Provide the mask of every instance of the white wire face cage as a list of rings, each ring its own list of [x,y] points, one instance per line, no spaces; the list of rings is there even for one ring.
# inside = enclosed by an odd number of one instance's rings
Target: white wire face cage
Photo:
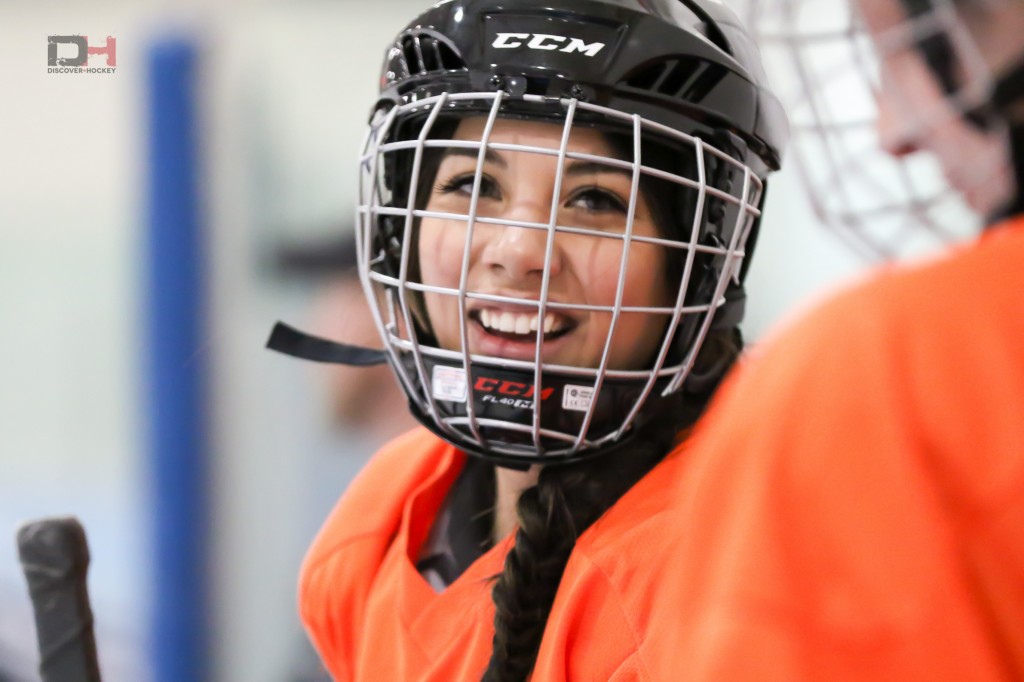
[[[765,67],[791,119],[793,157],[807,189],[810,203],[822,221],[858,252],[871,260],[922,255],[976,235],[981,222],[947,181],[936,158],[930,154],[913,154],[895,158],[884,151],[876,128],[879,60],[901,51],[918,50],[922,42],[941,36],[955,50],[964,80],[948,95],[942,111],[923,111],[908,100],[922,131],[977,108],[988,99],[992,83],[950,0],[929,0],[930,8],[871,40],[850,0],[743,0],[747,23],[762,51]],[[973,175],[979,187],[990,181],[998,162],[988,157]]]
[[[759,215],[763,184],[749,167],[703,140],[636,116],[575,100],[526,95],[513,99],[500,92],[442,94],[381,110],[372,122],[361,157],[356,230],[360,275],[391,366],[421,421],[443,438],[469,452],[503,462],[525,464],[579,459],[620,441],[643,420],[645,406],[681,390],[731,282],[738,282],[748,237]],[[487,158],[493,154],[551,159],[553,181],[538,190],[550,197],[550,212],[541,220],[527,221],[484,209],[481,191]],[[543,268],[525,296],[512,295],[478,284],[475,238],[510,230],[542,232]],[[571,223],[572,211],[565,211],[566,166],[578,162],[605,167],[629,178],[630,194],[616,230]],[[616,282],[601,281],[606,300],[592,291],[567,299],[551,264],[559,251],[585,244],[616,248]],[[473,157],[472,188],[462,212],[429,210],[435,179],[426,177],[451,150]],[[545,345],[554,348],[558,334],[551,319],[602,319],[608,328],[592,361],[575,363],[545,355]],[[452,235],[462,233],[459,251],[450,250],[457,274],[452,281],[428,281],[418,257],[422,221],[443,221]],[[483,326],[480,310],[520,311],[515,330],[519,342],[533,344],[530,358],[486,354],[471,341]],[[503,120],[542,118],[523,113],[525,107],[558,114],[558,144],[538,146],[492,140],[492,132]],[[631,251],[658,253],[666,267],[664,304],[636,304],[627,284],[639,277]],[[674,227],[651,235],[636,229],[638,206],[653,185],[685,209],[671,217]],[[572,150],[569,140],[580,130],[596,126],[618,130],[629,151],[620,158]],[[645,321],[658,333],[643,340],[653,350],[642,366],[615,366],[616,337],[630,337],[631,325]],[[441,347],[426,311],[428,298],[458,309],[456,341]],[[438,121],[464,118],[469,110],[485,121],[480,139],[454,139]],[[654,138],[682,161],[676,172],[645,164],[641,150]],[[414,134],[398,134],[400,121],[418,120]],[[500,331],[512,332],[510,321]]]

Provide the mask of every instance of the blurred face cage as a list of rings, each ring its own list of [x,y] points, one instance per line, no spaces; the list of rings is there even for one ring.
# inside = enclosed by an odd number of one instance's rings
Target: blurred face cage
[[[920,136],[911,146],[926,149],[943,137],[934,130],[952,117],[979,123],[978,132],[990,126],[991,120],[982,121],[983,109],[992,92],[992,79],[952,0],[896,0],[871,3],[874,8],[883,5],[904,18],[873,37],[869,35],[856,0],[742,0],[740,11],[763,52],[765,66],[788,112],[792,126],[796,166],[807,189],[808,198],[818,217],[859,254],[869,259],[887,259],[924,254],[976,235],[980,220],[962,196],[984,190],[1000,160],[979,150],[949,150],[949,164],[940,151],[933,155],[887,153],[886,148],[906,148],[906,143],[883,140],[878,131],[880,101],[886,101],[890,112],[917,123],[904,125],[904,134]],[[943,93],[939,106],[927,107],[910,100],[912,88],[883,84],[879,75],[887,60],[903,60],[908,53],[923,59]],[[962,180],[955,190],[942,170],[956,164]],[[903,62],[888,70],[894,73],[903,69]]]
[[[760,213],[764,184],[751,168],[709,142],[642,117],[571,98],[526,94],[513,97],[501,91],[445,93],[380,108],[372,119],[361,156],[356,231],[360,274],[389,362],[408,396],[413,413],[439,436],[468,452],[514,466],[571,461],[604,451],[659,413],[643,408],[680,392],[712,327],[713,313],[724,304],[730,283],[738,284],[748,239]],[[600,359],[594,367],[544,362],[544,325],[533,331],[536,347],[532,361],[474,353],[469,341],[470,307],[484,302],[536,313],[541,321],[549,311],[609,315],[611,320]],[[481,184],[488,150],[545,156],[557,161],[550,214],[545,222],[528,222],[479,211]],[[472,289],[470,280],[473,234],[483,229],[537,230],[547,236],[539,290],[529,297],[511,297]],[[614,301],[604,305],[557,301],[549,297],[555,240],[564,234],[622,242]],[[566,161],[585,161],[625,170],[632,180],[623,231],[613,232],[560,223],[558,211]],[[425,218],[464,224],[465,238],[458,286],[441,286],[421,281],[417,249],[418,229]],[[680,265],[669,270],[678,281],[664,283],[676,295],[669,306],[625,306],[627,262],[633,244],[655,245]],[[429,158],[458,147],[477,155],[471,193],[464,213],[430,211],[426,206],[432,180]],[[652,177],[692,196],[687,214],[674,217],[676,228],[653,237],[636,234],[633,227],[643,182]],[[630,312],[662,316],[665,326],[648,367],[612,368],[609,359],[614,335]],[[554,121],[561,123],[560,145],[547,147],[491,141],[491,132],[499,118]],[[626,159],[569,151],[569,140],[574,128],[586,126],[621,132],[632,144]],[[422,299],[429,294],[458,302],[460,348],[441,348],[431,332]],[[683,174],[645,164],[641,144],[652,139],[685,158]],[[463,118],[468,112],[487,118],[480,139],[446,139],[439,121]]]

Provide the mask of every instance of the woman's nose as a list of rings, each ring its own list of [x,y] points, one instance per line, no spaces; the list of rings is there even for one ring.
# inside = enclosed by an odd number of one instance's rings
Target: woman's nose
[[[490,234],[481,256],[484,264],[493,271],[514,281],[537,276],[538,282],[543,273],[547,257],[549,230],[545,227],[522,227],[506,225],[477,225],[477,230],[484,230]],[[550,222],[550,204],[543,206],[532,202],[532,206],[519,207],[504,213],[500,218],[544,225]],[[557,276],[563,265],[557,238],[552,246],[549,268],[551,278]]]

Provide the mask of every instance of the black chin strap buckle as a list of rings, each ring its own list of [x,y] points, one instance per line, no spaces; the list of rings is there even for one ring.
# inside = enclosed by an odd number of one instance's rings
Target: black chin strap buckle
[[[278,321],[274,327],[266,344],[268,349],[298,358],[318,362],[364,367],[379,365],[386,362],[387,356],[384,351],[335,342],[308,334]]]
[[[712,330],[730,330],[738,327],[744,317],[747,297],[744,286],[729,285],[726,290],[723,303],[715,310],[711,326]]]

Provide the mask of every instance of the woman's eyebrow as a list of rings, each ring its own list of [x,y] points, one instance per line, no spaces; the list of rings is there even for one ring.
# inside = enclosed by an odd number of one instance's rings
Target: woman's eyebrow
[[[573,161],[566,165],[565,173],[569,176],[576,176],[609,173],[619,174],[631,178],[633,174],[629,169],[591,161]],[[480,154],[478,149],[466,147],[451,147],[446,149],[444,157],[455,156],[464,157],[476,160]],[[491,149],[486,149],[485,154],[485,161],[491,163],[500,168],[508,168],[508,163],[502,155]]]
[[[576,161],[568,164],[565,169],[565,174],[569,176],[579,176],[584,175],[612,173],[622,175],[632,179],[633,172],[629,169],[591,161]]]
[[[470,158],[476,160],[480,154],[478,149],[463,147],[452,147],[446,149],[445,153],[442,159],[452,156],[461,156]],[[485,152],[485,161],[492,163],[501,168],[507,168],[508,164],[504,158],[493,150],[487,149]]]

